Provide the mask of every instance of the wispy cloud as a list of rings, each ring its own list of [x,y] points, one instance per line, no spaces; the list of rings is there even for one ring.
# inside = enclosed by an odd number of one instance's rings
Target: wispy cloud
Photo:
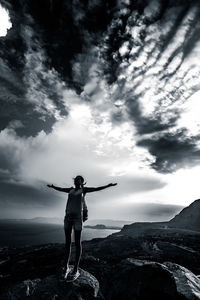
[[[113,101],[120,99],[121,103],[120,108],[124,106],[125,115],[132,123],[136,130],[138,145],[146,147],[155,159],[150,165],[159,172],[172,172],[185,165],[191,165],[199,162],[199,150],[198,145],[199,135],[193,136],[189,129],[191,120],[180,127],[178,122],[184,110],[184,106],[199,89],[199,66],[195,62],[196,51],[199,47],[199,34],[200,23],[198,18],[200,9],[198,2],[182,3],[175,6],[171,5],[167,6],[162,1],[149,1],[148,5],[135,6],[134,10],[128,10],[125,16],[119,13],[112,22],[104,38],[106,46],[102,49],[105,75],[108,81],[114,88]],[[120,120],[120,110],[114,119]]]

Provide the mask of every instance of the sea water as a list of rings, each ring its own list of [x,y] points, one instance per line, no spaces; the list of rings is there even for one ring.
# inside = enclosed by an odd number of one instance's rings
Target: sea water
[[[0,246],[3,247],[7,246],[10,247],[19,247],[29,245],[36,245],[50,243],[64,243],[65,241],[64,229],[63,225],[53,224],[34,223],[18,222],[1,222],[0,227]],[[99,229],[83,228],[82,235],[82,240],[90,240],[94,238],[102,238],[106,237],[111,234],[119,230],[103,229]]]

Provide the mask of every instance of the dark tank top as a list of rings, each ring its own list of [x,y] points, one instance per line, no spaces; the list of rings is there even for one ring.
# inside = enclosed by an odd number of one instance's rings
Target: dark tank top
[[[82,216],[82,212],[84,203],[84,195],[83,190],[82,188],[78,189],[72,188],[69,193],[68,195],[68,199],[67,201],[65,213],[68,214],[69,214],[75,217],[80,217]]]

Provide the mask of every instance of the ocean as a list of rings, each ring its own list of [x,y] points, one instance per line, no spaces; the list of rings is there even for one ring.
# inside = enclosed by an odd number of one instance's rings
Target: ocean
[[[49,243],[64,243],[65,241],[64,230],[63,225],[53,224],[36,223],[20,222],[0,221],[0,247],[20,247],[30,245],[37,245]],[[99,229],[83,228],[82,236],[82,240],[90,240],[94,238],[103,238],[115,232],[120,230],[103,229]]]

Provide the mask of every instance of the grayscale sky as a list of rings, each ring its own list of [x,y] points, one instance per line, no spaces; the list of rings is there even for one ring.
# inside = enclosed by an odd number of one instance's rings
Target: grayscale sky
[[[89,218],[103,218],[150,221],[170,219],[182,208],[199,198],[200,143],[200,5],[198,1],[129,0],[47,1],[32,0],[24,1],[0,0],[0,208],[0,218],[29,218],[38,216],[51,217],[63,217],[67,198],[67,194],[57,192],[46,187],[49,182],[61,187],[72,186],[74,176],[81,174],[87,182],[87,186],[98,186],[117,181],[118,186],[88,195]]]

